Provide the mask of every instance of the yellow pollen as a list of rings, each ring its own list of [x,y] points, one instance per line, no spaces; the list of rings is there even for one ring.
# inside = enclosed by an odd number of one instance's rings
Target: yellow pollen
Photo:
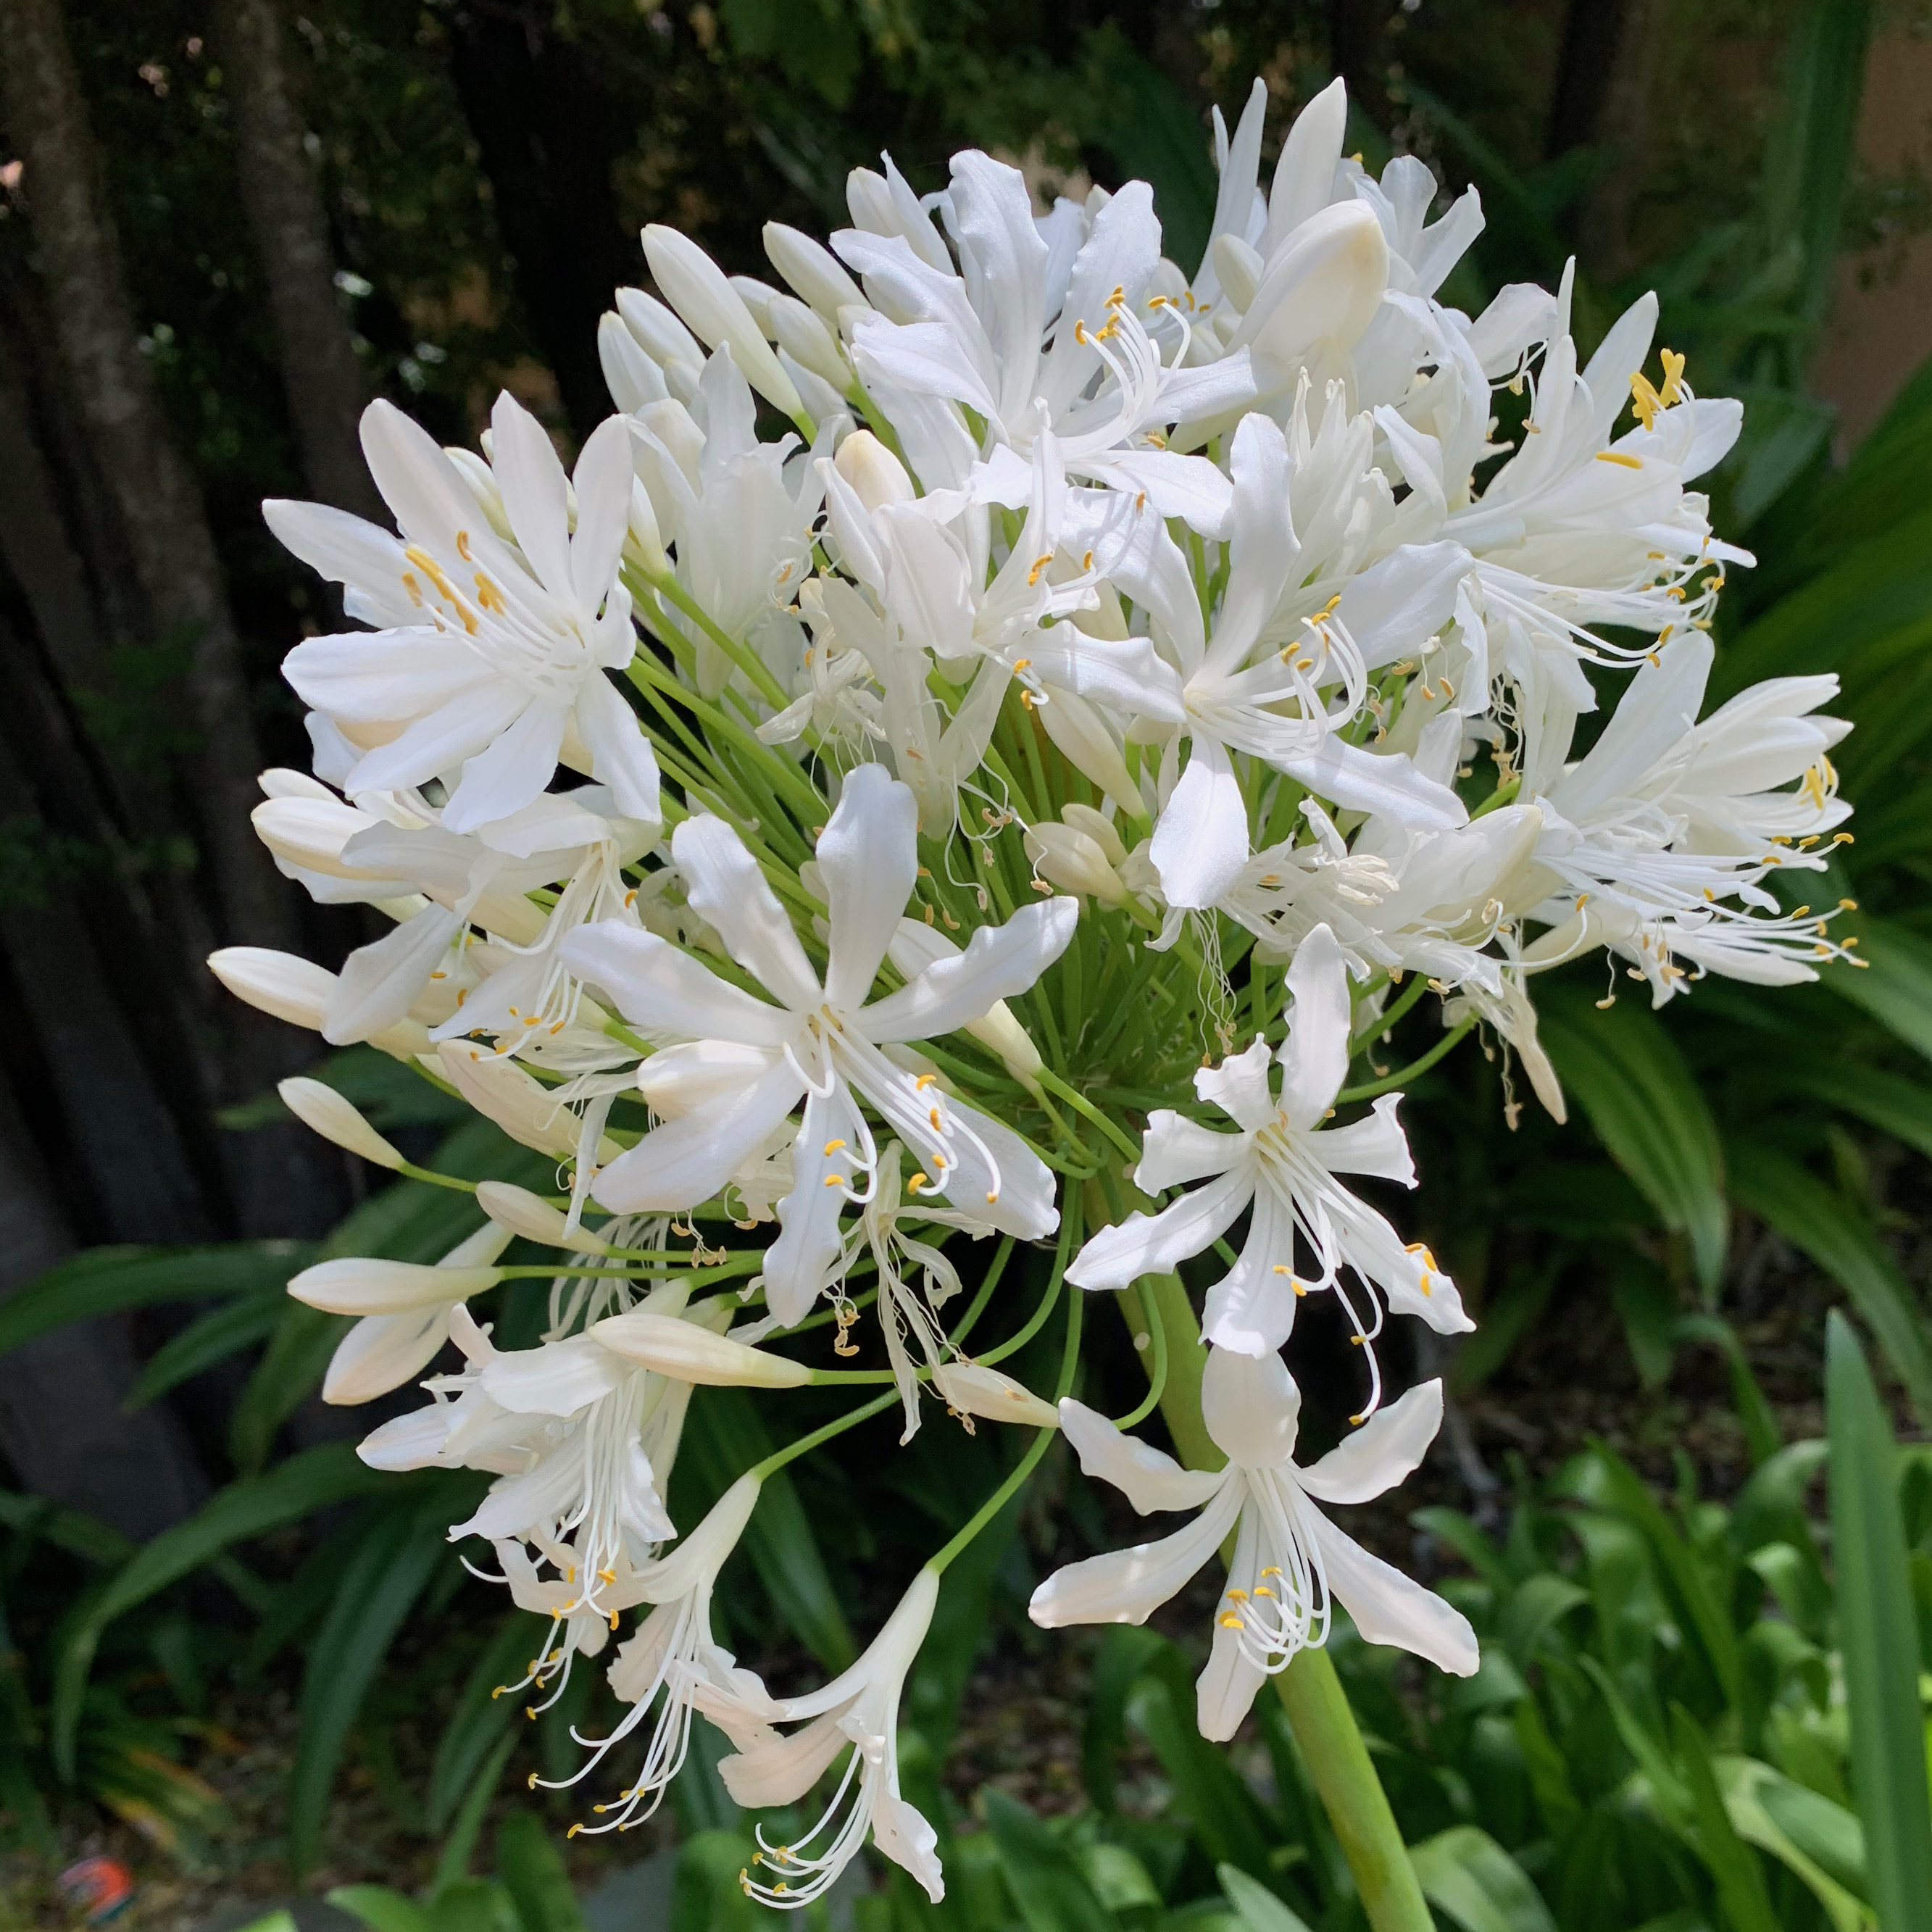
[[[1249,1594],[1246,1590],[1238,1588],[1230,1588],[1226,1593],[1228,1600],[1232,1603],[1240,1603],[1248,1600]]]
[[[988,1205],[997,1204],[999,1196],[998,1190],[988,1190],[986,1198]]]
[[[479,571],[476,573],[478,601],[485,610],[495,614],[501,614],[506,610],[506,606],[501,591],[484,572]]]
[[[836,1138],[826,1142],[823,1150],[824,1156],[829,1156],[836,1151],[846,1148],[848,1143],[844,1138]]]
[[[406,571],[401,574],[402,584],[412,604],[418,608],[423,607],[424,601],[417,578],[412,572]]]
[[[920,1188],[928,1184],[928,1177],[922,1171],[914,1172],[909,1178],[907,1188],[908,1195],[916,1193]]]
[[[1245,1628],[1244,1619],[1238,1613],[1229,1612],[1223,1615],[1219,1620],[1221,1628],[1239,1630]]]
[[[1603,451],[1596,453],[1596,460],[1633,470],[1640,470],[1642,466],[1642,459],[1627,453],[1612,451]]]
[[[928,1086],[935,1083],[938,1076],[934,1074],[928,1072],[917,1076],[915,1083],[916,1090],[922,1090]]]
[[[943,1129],[943,1118],[940,1108],[936,1105],[929,1110],[929,1120],[936,1130]]]
[[[1036,586],[1042,574],[1052,560],[1052,553],[1046,553],[1036,558],[1029,572],[1028,580],[1030,587]]]
[[[825,1177],[824,1185],[826,1187],[839,1187],[846,1184],[846,1176],[836,1173],[830,1173]]]

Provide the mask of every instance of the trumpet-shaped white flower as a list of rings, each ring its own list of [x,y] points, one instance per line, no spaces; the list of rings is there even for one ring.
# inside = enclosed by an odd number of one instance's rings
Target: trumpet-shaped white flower
[[[615,418],[593,432],[578,462],[574,493],[542,428],[506,393],[493,412],[495,507],[481,502],[464,475],[422,430],[384,401],[372,404],[363,418],[364,449],[403,538],[322,506],[272,501],[264,513],[282,542],[326,577],[349,586],[350,614],[382,626],[377,632],[308,639],[290,653],[284,671],[296,692],[362,750],[344,788],[353,794],[452,781],[443,825],[465,832],[525,806],[543,791],[571,747],[612,790],[625,814],[651,821],[660,817],[656,757],[634,714],[604,673],[628,664],[634,650],[628,595],[616,578],[631,498],[630,429]],[[497,533],[489,508],[499,506],[509,538]]]
[[[816,1824],[787,1845],[772,1846],[759,1828],[758,1876],[740,1874],[746,1894],[770,1906],[796,1910],[826,1892],[869,1838],[879,1851],[910,1873],[936,1904],[945,1894],[934,1827],[900,1792],[896,1750],[897,1712],[904,1681],[928,1629],[940,1585],[937,1572],[922,1568],[872,1645],[855,1664],[819,1691],[792,1700],[771,1700],[746,1672],[698,1691],[698,1708],[731,1736],[737,1751],[721,1761],[718,1771],[734,1801],[750,1810],[788,1804],[802,1797],[844,1751],[850,1753],[832,1798]],[[801,1724],[804,1728],[787,1736],[772,1728],[778,1724]]]
[[[1335,1602],[1346,1608],[1366,1640],[1405,1648],[1457,1676],[1472,1675],[1479,1661],[1475,1636],[1462,1613],[1336,1530],[1316,1504],[1364,1502],[1397,1485],[1419,1465],[1441,1425],[1441,1382],[1420,1384],[1308,1468],[1294,1462],[1300,1393],[1277,1354],[1245,1356],[1216,1348],[1210,1352],[1202,1388],[1204,1424],[1228,1463],[1219,1472],[1190,1472],[1072,1399],[1061,1401],[1061,1426],[1087,1474],[1118,1486],[1138,1512],[1198,1509],[1196,1520],[1175,1535],[1069,1565],[1038,1586],[1028,1608],[1033,1621],[1046,1628],[1082,1623],[1142,1623],[1211,1558],[1232,1528],[1237,1534],[1208,1664],[1198,1682],[1198,1724],[1204,1738],[1232,1738],[1268,1676],[1284,1669],[1300,1649],[1326,1643]]]
[[[1400,1094],[1382,1096],[1366,1118],[1342,1128],[1323,1129],[1348,1066],[1351,1015],[1346,968],[1333,932],[1318,926],[1298,950],[1287,978],[1293,1000],[1288,1034],[1278,1054],[1282,1076],[1279,1099],[1270,1091],[1268,1049],[1263,1041],[1195,1076],[1197,1094],[1234,1119],[1238,1132],[1218,1132],[1166,1108],[1152,1114],[1136,1184],[1150,1192],[1205,1178],[1209,1181],[1152,1216],[1138,1211],[1090,1238],[1067,1271],[1067,1280],[1086,1288],[1119,1288],[1203,1252],[1249,1209],[1250,1227],[1238,1264],[1208,1292],[1203,1332],[1220,1348],[1258,1355],[1276,1350],[1292,1332],[1298,1298],[1312,1289],[1333,1289],[1343,1300],[1370,1361],[1373,1404],[1380,1385],[1372,1342],[1382,1324],[1376,1288],[1395,1310],[1419,1315],[1442,1333],[1471,1329],[1454,1284],[1421,1244],[1404,1245],[1384,1216],[1353,1195],[1337,1177],[1360,1173],[1414,1186],[1414,1167],[1395,1113]],[[1370,1318],[1356,1313],[1342,1277],[1346,1268],[1371,1285]]]
[[[1023,908],[1002,926],[980,931],[963,954],[929,966],[898,992],[870,1001],[872,985],[916,882],[916,806],[911,793],[875,765],[850,773],[817,851],[831,911],[828,969],[821,982],[771,889],[736,832],[717,819],[688,819],[674,835],[673,856],[686,878],[689,902],[776,1004],[756,1000],[656,935],[606,922],[578,932],[563,947],[571,968],[608,993],[626,1018],[693,1043],[664,1049],[645,1064],[648,1079],[679,1078],[685,1108],[603,1169],[595,1182],[597,1198],[615,1212],[684,1211],[718,1193],[804,1099],[802,1123],[793,1143],[793,1187],[778,1206],[782,1232],[770,1251],[764,1278],[769,1306],[788,1324],[806,1312],[839,1250],[842,1210],[871,1197],[879,1160],[860,1100],[874,1108],[922,1164],[910,1186],[1021,1238],[1039,1238],[1058,1224],[1050,1172],[1012,1132],[944,1092],[932,1074],[905,1071],[885,1049],[958,1028],[1030,985],[1066,947],[1077,913],[1070,899]]]
[[[711,1599],[720,1570],[734,1550],[758,1501],[762,1481],[754,1473],[740,1478],[670,1555],[642,1566],[630,1583],[634,1599],[655,1606],[634,1634],[620,1647],[608,1672],[611,1690],[630,1709],[605,1738],[586,1738],[573,1728],[572,1736],[592,1755],[568,1778],[532,1780],[553,1790],[576,1786],[656,1713],[638,1774],[615,1802],[596,1804],[593,1810],[605,1822],[572,1828],[593,1834],[636,1827],[652,1816],[687,1756],[696,1694],[707,1684],[731,1684],[739,1678],[732,1656],[715,1642],[711,1632]]]

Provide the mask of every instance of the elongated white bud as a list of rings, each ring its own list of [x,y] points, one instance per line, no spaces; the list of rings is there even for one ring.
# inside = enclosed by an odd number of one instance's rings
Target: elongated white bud
[[[775,295],[770,305],[769,318],[774,340],[794,360],[842,394],[851,384],[852,372],[836,338],[815,312],[796,298]]]
[[[642,241],[652,276],[671,306],[696,336],[714,349],[728,344],[736,366],[753,388],[785,414],[795,416],[802,412],[802,399],[740,295],[703,250],[680,232],[661,224],[651,224],[643,230]]]
[[[626,551],[646,573],[655,577],[669,569],[655,506],[642,480],[633,478]]]
[[[886,504],[911,502],[916,494],[910,478],[898,459],[872,431],[861,429],[844,438],[834,458],[834,467],[868,510],[876,511]]]
[[[684,373],[694,384],[702,373],[704,349],[672,310],[639,288],[624,287],[616,291],[616,308],[623,326],[648,356],[668,376],[674,370]]]
[[[496,1268],[428,1265],[362,1257],[340,1257],[322,1262],[299,1273],[287,1284],[290,1294],[309,1305],[332,1313],[358,1316],[387,1316],[464,1300],[498,1283],[502,1272]]]
[[[1036,1427],[1057,1427],[1059,1419],[1058,1410],[1015,1380],[996,1369],[974,1364],[955,1362],[935,1368],[934,1384],[953,1410],[1000,1422],[1022,1424]]]
[[[394,1171],[404,1164],[404,1156],[370,1125],[358,1108],[340,1093],[322,1082],[308,1077],[292,1077],[280,1082],[277,1092],[290,1111],[318,1134],[375,1165]]]
[[[1125,902],[1126,892],[1100,844],[1085,832],[1063,824],[1043,820],[1028,830],[1024,842],[1027,855],[1040,877],[1073,892],[1090,894],[1106,904],[1117,906]]]
[[[669,394],[663,371],[629,330],[620,315],[611,310],[601,316],[596,335],[600,364],[612,400],[620,412],[630,415],[651,402],[664,400]]]
[[[802,1364],[714,1334],[690,1322],[634,1310],[598,1322],[587,1332],[602,1346],[673,1379],[705,1386],[797,1387],[808,1382],[811,1372]]]
[[[320,1033],[338,976],[319,964],[295,956],[254,946],[221,949],[209,956],[208,967],[231,993],[257,1010],[282,1020]],[[368,1042],[396,1058],[408,1063],[431,1048],[426,1028],[406,1018],[371,1036]]]
[[[600,1254],[609,1252],[608,1243],[585,1228],[571,1229],[564,1213],[530,1191],[511,1184],[486,1180],[478,1186],[477,1203],[498,1227],[531,1241],[578,1252]]]
[[[846,269],[822,244],[786,225],[774,221],[766,223],[762,234],[767,256],[782,277],[831,329],[837,330],[841,309],[850,306],[867,307],[864,294]]]

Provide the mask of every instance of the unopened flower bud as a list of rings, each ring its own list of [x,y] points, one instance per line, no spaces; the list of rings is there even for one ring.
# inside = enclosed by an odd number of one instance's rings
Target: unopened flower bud
[[[1028,830],[1024,839],[1025,852],[1040,876],[1070,891],[1091,894],[1106,904],[1117,906],[1124,902],[1126,892],[1099,843],[1086,832],[1064,824],[1044,820]]]
[[[802,400],[740,294],[700,246],[675,229],[654,223],[644,229],[642,239],[652,276],[671,306],[696,336],[713,348],[728,346],[733,359],[750,385],[785,415],[796,416],[802,411]]]
[[[328,1312],[361,1316],[392,1315],[460,1300],[497,1284],[502,1272],[496,1268],[428,1265],[363,1257],[341,1257],[319,1263],[298,1274],[287,1285],[293,1298]]]
[[[264,948],[235,946],[219,950],[208,957],[208,965],[228,990],[248,1004],[272,1016],[318,1032],[337,976],[326,968],[300,956]]]
[[[1113,821],[1101,812],[1087,805],[1074,802],[1064,806],[1060,815],[1063,823],[1087,834],[1101,848],[1108,866],[1116,868],[1126,858],[1127,850]]]
[[[903,465],[890,448],[869,430],[861,429],[848,436],[840,444],[833,460],[836,469],[869,511],[875,511],[888,504],[913,502],[916,493]]]
[[[476,1196],[478,1204],[499,1228],[533,1242],[584,1253],[608,1253],[609,1244],[586,1229],[570,1228],[566,1214],[531,1191],[511,1184],[494,1180],[479,1183]]]
[[[831,327],[836,327],[841,309],[850,306],[867,307],[863,293],[849,273],[824,244],[784,224],[773,221],[766,224],[762,234],[767,256],[784,280]]]
[[[643,480],[633,478],[626,553],[649,575],[658,576],[670,569],[654,506]]]
[[[701,373],[704,358],[702,347],[672,310],[640,289],[625,286],[616,291],[616,308],[623,326],[649,358],[668,376],[676,369],[686,372],[694,382]]]
[[[802,366],[842,393],[851,385],[852,374],[838,341],[821,318],[805,304],[790,296],[776,296],[770,305],[769,318],[774,338],[780,348]]]
[[[596,1322],[588,1332],[602,1346],[675,1380],[706,1386],[797,1387],[808,1382],[811,1372],[802,1364],[712,1333],[689,1321],[634,1310]]]
[[[280,1082],[277,1090],[284,1105],[305,1124],[326,1138],[380,1167],[395,1170],[404,1164],[404,1156],[370,1125],[358,1109],[339,1091],[321,1082],[306,1077],[292,1077]]]
[[[934,1385],[952,1410],[1000,1422],[1022,1424],[1039,1428],[1058,1426],[1058,1411],[1017,1382],[995,1369],[975,1364],[954,1362],[934,1370]]]

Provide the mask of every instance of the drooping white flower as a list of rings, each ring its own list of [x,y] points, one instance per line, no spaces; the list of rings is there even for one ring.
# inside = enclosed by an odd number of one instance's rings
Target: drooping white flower
[[[271,501],[264,514],[285,544],[326,577],[348,586],[350,614],[382,628],[304,640],[284,661],[291,686],[362,750],[346,789],[386,790],[451,780],[442,822],[449,831],[467,832],[526,805],[548,787],[560,758],[580,759],[611,788],[623,813],[648,821],[660,818],[656,758],[634,714],[604,674],[628,664],[634,648],[628,595],[616,577],[632,496],[631,430],[620,418],[602,424],[586,443],[571,485],[542,427],[506,393],[493,412],[493,478],[511,540],[500,534],[463,473],[420,428],[386,402],[372,403],[363,418],[364,446],[376,481],[402,530],[401,539],[326,506]]]
[[[1220,1132],[1166,1108],[1152,1114],[1135,1181],[1149,1192],[1205,1178],[1208,1181],[1156,1215],[1136,1213],[1090,1238],[1067,1270],[1067,1280],[1086,1288],[1119,1288],[1203,1252],[1250,1209],[1249,1230],[1238,1263],[1208,1294],[1203,1333],[1220,1348],[1260,1356],[1276,1349],[1292,1332],[1298,1298],[1310,1290],[1332,1289],[1343,1300],[1370,1359],[1374,1389],[1380,1389],[1372,1342],[1382,1323],[1376,1289],[1394,1310],[1419,1315],[1441,1333],[1472,1328],[1454,1282],[1421,1244],[1404,1245],[1385,1218],[1350,1192],[1338,1176],[1360,1173],[1414,1186],[1414,1167],[1395,1113],[1400,1095],[1380,1097],[1367,1118],[1342,1128],[1324,1129],[1349,1064],[1351,1012],[1346,968],[1333,932],[1318,926],[1300,945],[1287,976],[1293,1001],[1288,1034],[1277,1054],[1282,1075],[1279,1099],[1270,1090],[1268,1049],[1263,1040],[1195,1076],[1197,1094],[1234,1119],[1238,1132]],[[1370,1315],[1357,1313],[1342,1277],[1346,1268],[1371,1286]]]
[[[737,1750],[720,1762],[718,1771],[734,1801],[748,1810],[789,1804],[802,1797],[844,1752],[850,1753],[833,1796],[816,1824],[786,1845],[772,1846],[759,1828],[758,1875],[740,1874],[746,1894],[769,1906],[796,1910],[825,1893],[869,1838],[880,1852],[910,1874],[936,1904],[945,1896],[934,1828],[900,1792],[896,1742],[898,1710],[905,1678],[928,1629],[940,1585],[937,1572],[922,1568],[867,1651],[852,1666],[818,1692],[790,1700],[772,1700],[744,1672],[722,1684],[714,1681],[696,1692],[698,1708],[731,1736]],[[784,1735],[772,1727],[779,1724],[802,1724],[802,1729]]]
[[[630,1710],[603,1738],[586,1738],[573,1729],[572,1737],[592,1755],[568,1778],[535,1781],[550,1790],[572,1787],[591,1774],[608,1754],[638,1732],[656,1712],[643,1760],[633,1780],[614,1802],[599,1802],[593,1809],[604,1822],[573,1828],[592,1834],[634,1828],[652,1817],[687,1756],[696,1694],[706,1684],[732,1684],[738,1679],[734,1659],[712,1639],[710,1600],[719,1574],[740,1540],[760,1492],[760,1478],[750,1473],[736,1481],[671,1554],[644,1565],[630,1582],[634,1600],[653,1605],[651,1613],[619,1649],[608,1673],[611,1690]]]
[[[1050,1172],[1012,1131],[944,1091],[932,1074],[904,1071],[886,1049],[955,1030],[1030,986],[1066,946],[1076,914],[1070,899],[1023,908],[1002,926],[982,929],[962,955],[931,965],[898,992],[870,1001],[872,985],[916,882],[916,806],[911,793],[875,765],[852,772],[817,850],[830,910],[830,963],[822,982],[775,896],[736,833],[718,820],[693,818],[676,829],[672,855],[686,878],[689,902],[777,1004],[754,999],[653,934],[604,922],[574,934],[563,950],[571,969],[605,991],[628,1018],[693,1043],[664,1049],[645,1064],[649,1078],[682,1076],[685,1109],[603,1168],[596,1182],[596,1198],[615,1212],[686,1210],[718,1193],[803,1098],[803,1120],[793,1144],[793,1187],[778,1208],[782,1232],[770,1251],[764,1279],[769,1306],[788,1324],[806,1312],[839,1247],[842,1208],[870,1198],[878,1156],[860,1101],[873,1107],[922,1163],[913,1191],[928,1192],[1019,1238],[1038,1239],[1058,1223]]]
[[[1198,1681],[1198,1724],[1202,1736],[1218,1742],[1232,1737],[1267,1676],[1284,1669],[1300,1649],[1326,1643],[1335,1602],[1346,1608],[1366,1641],[1406,1648],[1458,1676],[1472,1675],[1479,1664],[1476,1637],[1462,1613],[1339,1532],[1316,1505],[1365,1502],[1396,1486],[1418,1466],[1442,1423],[1442,1384],[1434,1380],[1414,1388],[1309,1468],[1294,1462],[1300,1392],[1277,1354],[1248,1355],[1211,1349],[1202,1386],[1204,1424],[1228,1463],[1219,1472],[1190,1472],[1070,1397],[1061,1402],[1061,1426],[1088,1474],[1114,1484],[1138,1511],[1198,1509],[1196,1520],[1171,1537],[1068,1565],[1038,1586],[1028,1608],[1034,1622],[1048,1628],[1082,1623],[1139,1623],[1188,1582],[1234,1529],[1237,1542],[1216,1617],[1210,1660]]]

